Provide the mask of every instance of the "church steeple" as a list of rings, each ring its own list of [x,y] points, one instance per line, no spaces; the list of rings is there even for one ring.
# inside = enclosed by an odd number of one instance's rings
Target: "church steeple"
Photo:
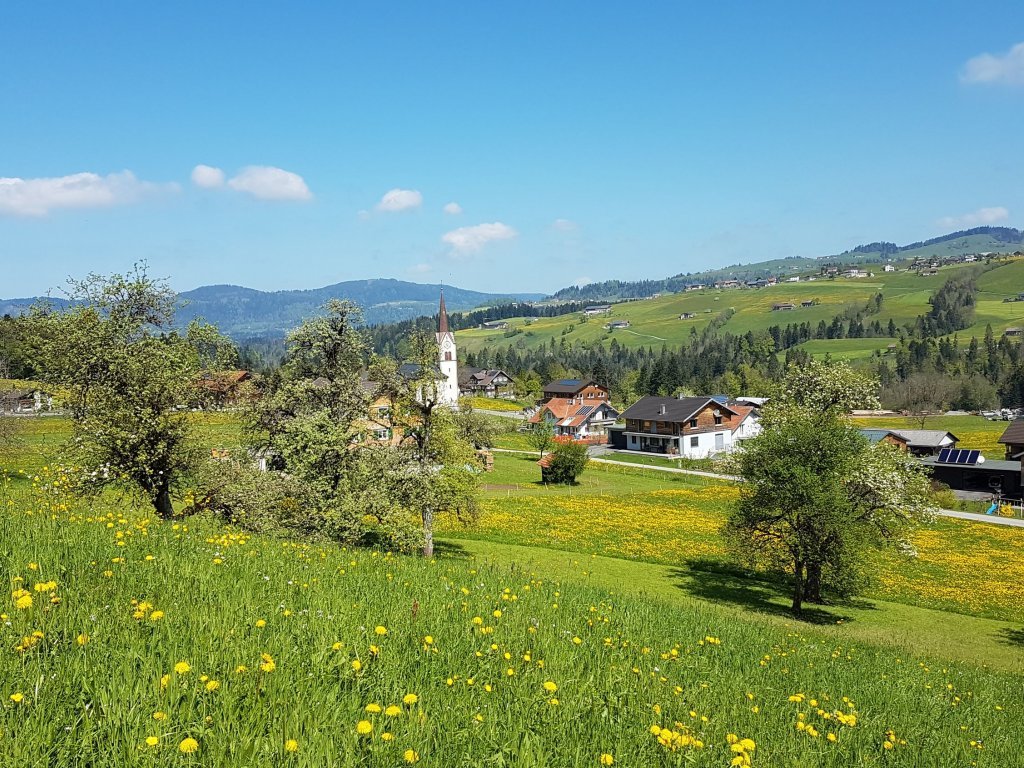
[[[443,291],[443,287],[442,286],[440,296],[439,316],[438,331],[439,334],[444,334],[449,332],[448,319]]]
[[[448,317],[442,287],[439,306],[438,330],[436,334],[438,346],[438,366],[442,378],[440,384],[440,401],[452,408],[457,408],[459,391],[458,382],[458,368],[456,344],[454,334],[449,327]]]

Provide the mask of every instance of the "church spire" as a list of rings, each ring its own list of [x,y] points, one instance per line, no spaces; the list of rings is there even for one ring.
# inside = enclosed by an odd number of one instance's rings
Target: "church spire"
[[[446,309],[443,291],[443,286],[441,289],[439,314],[438,334],[449,333],[448,321],[448,317]]]

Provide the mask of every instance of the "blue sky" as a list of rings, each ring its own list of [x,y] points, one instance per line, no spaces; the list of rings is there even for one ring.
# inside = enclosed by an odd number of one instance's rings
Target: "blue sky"
[[[875,239],[907,242],[978,224],[1024,226],[1024,4],[1018,2],[812,3],[515,3],[410,3],[61,2],[6,3],[0,28],[0,265],[0,297],[34,295],[61,284],[67,275],[126,270],[139,258],[181,290],[212,283],[234,283],[267,290],[318,286],[348,279],[392,277],[492,291],[551,291],[580,281],[645,278],[788,255],[820,256]]]

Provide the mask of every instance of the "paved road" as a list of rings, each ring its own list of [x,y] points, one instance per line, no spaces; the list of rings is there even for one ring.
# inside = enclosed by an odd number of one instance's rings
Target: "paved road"
[[[677,468],[644,465],[601,458],[592,455],[590,460],[601,463],[619,466],[678,474],[692,475],[732,482],[742,482],[742,477],[710,472]],[[1024,519],[1003,517],[944,509],[938,509],[937,513],[941,516],[956,518],[977,522],[1016,527],[1024,527]],[[524,451],[511,449],[493,449],[500,452],[526,454],[537,452]]]

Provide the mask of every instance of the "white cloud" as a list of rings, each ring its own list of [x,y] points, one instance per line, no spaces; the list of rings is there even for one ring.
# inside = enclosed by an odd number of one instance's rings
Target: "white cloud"
[[[385,193],[376,207],[377,211],[390,212],[397,212],[417,208],[422,205],[422,194],[416,190],[405,190],[396,188]]]
[[[998,83],[1010,85],[1024,85],[1024,41],[1013,46],[1005,54],[997,55],[986,53],[973,57],[967,61],[960,73],[960,81],[966,83]]]
[[[191,180],[194,185],[203,188],[212,188],[221,187],[225,181],[225,174],[220,168],[199,164],[194,167],[191,174]]]
[[[956,217],[944,217],[937,220],[937,225],[941,228],[949,229],[950,228],[971,227],[989,225],[1005,220],[1010,216],[1007,208],[999,206],[995,207],[981,208],[975,211]]]
[[[140,181],[129,170],[103,176],[88,172],[73,174],[61,177],[26,179],[15,177],[0,177],[0,213],[22,216],[43,216],[57,209],[101,208],[133,203],[146,196],[166,192],[176,192],[179,188],[177,184],[164,184]]]
[[[248,166],[227,182],[228,186],[235,190],[247,193],[258,199],[267,200],[310,200],[313,196],[302,177],[295,173],[271,166]]]
[[[453,201],[446,204],[443,208],[444,213],[452,215],[458,215],[463,213],[463,208],[458,203]]]
[[[500,222],[494,222],[459,228],[442,235],[442,241],[450,245],[456,252],[463,253],[475,252],[491,241],[512,239],[518,235],[517,231],[511,227]]]
[[[575,221],[563,218],[558,218],[553,222],[552,227],[557,230],[565,232],[573,231],[579,228]]]

